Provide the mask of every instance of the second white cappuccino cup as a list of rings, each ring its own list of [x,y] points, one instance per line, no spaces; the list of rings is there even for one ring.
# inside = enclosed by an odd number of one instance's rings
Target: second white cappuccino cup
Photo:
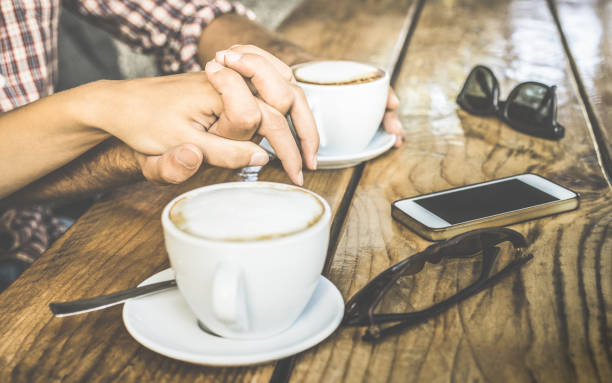
[[[371,65],[350,61],[316,61],[297,65],[292,67],[297,83],[303,90],[313,113],[320,138],[319,153],[323,155],[338,155],[359,153],[366,148],[376,133],[382,121],[386,108],[389,85],[389,75],[383,70]]]
[[[267,338],[290,327],[300,315],[310,299],[320,279],[328,247],[331,213],[329,206],[323,198],[312,192],[295,186],[265,182],[235,182],[202,187],[178,196],[166,206],[162,214],[162,222],[167,250],[180,292],[199,321],[211,332],[226,338],[247,339]]]

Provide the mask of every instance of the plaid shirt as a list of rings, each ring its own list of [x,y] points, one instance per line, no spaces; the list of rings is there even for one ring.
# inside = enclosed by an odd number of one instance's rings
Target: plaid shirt
[[[167,73],[202,70],[197,58],[197,45],[203,28],[219,15],[228,12],[234,12],[254,18],[254,14],[239,3],[221,0],[64,0],[64,6],[110,32],[139,51],[157,54],[161,69]],[[57,41],[60,0],[0,0],[0,114],[52,94],[57,77],[58,54]],[[9,209],[0,213],[0,291],[11,282],[22,268],[21,264],[29,264],[45,251],[48,247],[67,227],[54,218],[49,208],[36,206],[26,209]]]
[[[117,37],[141,52],[157,54],[161,69],[167,73],[201,70],[197,57],[197,44],[203,28],[219,15],[228,12],[234,12],[254,18],[253,13],[240,4],[225,0],[64,0],[64,7],[81,15],[93,23],[112,33]],[[0,112],[7,111],[53,93],[57,75],[57,37],[60,0],[0,0]]]

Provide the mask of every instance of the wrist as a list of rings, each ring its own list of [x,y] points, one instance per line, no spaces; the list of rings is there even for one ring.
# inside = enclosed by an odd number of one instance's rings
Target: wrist
[[[116,91],[114,98],[112,88],[117,81],[105,80],[98,80],[69,90],[68,92],[73,92],[69,108],[71,116],[76,125],[83,129],[94,131],[101,135],[106,139],[114,135],[111,128],[112,124],[108,121],[109,114],[117,110],[113,106],[113,101],[118,96]]]
[[[312,61],[315,57],[304,49],[262,26],[246,17],[231,13],[225,14],[215,19],[204,29],[198,45],[198,55],[202,65],[214,58],[217,51],[227,49],[233,45],[238,44],[251,44],[263,49],[271,53],[290,66],[296,64],[308,61]]]
[[[316,57],[297,45],[284,39],[276,38],[267,42],[266,46],[262,46],[262,48],[268,51],[277,57],[282,61],[289,66],[297,65],[302,63],[316,60]]]

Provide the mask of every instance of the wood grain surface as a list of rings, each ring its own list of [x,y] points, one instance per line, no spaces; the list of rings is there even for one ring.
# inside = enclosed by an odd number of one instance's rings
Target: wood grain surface
[[[392,72],[396,64],[414,15],[417,0],[382,0],[340,1],[310,0],[304,2],[281,24],[280,29],[289,39],[297,42],[307,50],[326,58],[349,59],[370,63],[386,69]]]
[[[600,142],[601,152],[609,177],[612,177],[612,107],[612,49],[612,0],[550,0],[553,8],[556,12],[578,75],[580,89],[583,93],[586,108]]]
[[[159,355],[141,346],[129,336],[122,323],[120,307],[68,318],[53,318],[48,308],[48,303],[104,294],[134,286],[149,276],[168,267],[159,217],[165,204],[180,193],[201,186],[229,181],[261,179],[266,181],[289,182],[277,162],[260,170],[249,168],[238,171],[205,169],[181,186],[161,187],[143,183],[118,189],[97,203],[8,289],[0,295],[0,381],[30,382],[69,381],[174,381],[178,382],[241,381],[269,381],[275,364],[240,368],[211,368],[180,362]],[[306,47],[321,57],[344,58],[368,61],[384,67],[398,57],[407,29],[405,20],[413,14],[409,12],[414,2],[410,0],[398,2],[369,0],[329,2],[316,0],[299,9],[280,27],[280,31],[291,40]],[[305,172],[305,187],[322,195],[331,204],[337,228],[345,216],[336,214],[350,199],[352,192],[349,187],[356,169],[352,169]],[[356,40],[333,40],[336,35],[353,36]],[[310,27],[314,24],[324,26],[315,35]]]
[[[391,218],[390,205],[393,200],[530,171],[545,176],[580,193],[582,202],[579,210],[512,226],[525,235],[535,258],[517,273],[430,321],[374,345],[361,340],[364,328],[343,328],[323,344],[300,356],[291,375],[291,382],[483,382],[612,382],[612,192],[598,161],[593,140],[555,24],[545,1],[505,0],[490,2],[474,0],[429,0],[425,5],[400,70],[397,87],[401,101],[401,118],[409,133],[406,146],[368,163],[357,188],[331,266],[330,277],[347,299],[382,270],[427,246],[427,242]],[[558,143],[520,134],[495,119],[472,116],[458,109],[454,101],[470,69],[478,63],[490,66],[500,81],[503,99],[517,83],[530,80],[559,85],[559,121],[567,127],[567,136]],[[399,309],[422,308],[456,291],[474,271],[458,263],[427,267],[416,277],[403,281],[393,304]]]

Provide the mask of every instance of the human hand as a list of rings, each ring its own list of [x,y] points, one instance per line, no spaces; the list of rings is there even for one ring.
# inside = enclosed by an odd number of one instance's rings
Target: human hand
[[[296,85],[292,70],[278,58],[264,50],[252,45],[236,45],[227,50],[217,52],[215,59],[216,62],[236,71],[245,77],[250,79],[256,90],[265,101],[282,113],[287,108],[286,104],[293,99],[291,93],[286,91],[286,86],[276,87],[279,83],[278,74],[292,86],[296,88],[302,93],[300,88]],[[387,110],[384,116],[383,125],[386,131],[396,135],[395,147],[400,146],[405,137],[405,133],[395,111],[399,105],[399,100],[390,87],[387,103]],[[301,106],[302,102],[298,99],[297,106]],[[214,77],[210,82],[215,85]],[[310,112],[308,117],[313,117]],[[294,118],[292,113],[292,122]]]
[[[247,140],[253,137],[256,133],[267,138],[290,177],[297,175],[298,184],[302,184],[302,157],[306,166],[312,170],[316,169],[319,138],[313,116],[302,90],[296,85],[292,70],[280,60],[264,50],[251,45],[236,45],[228,50],[218,52],[215,58],[206,64],[205,70],[211,83],[220,93],[228,79],[241,76],[249,80],[258,96],[257,98],[242,105],[246,110],[259,112],[260,119],[249,126],[232,124],[222,117],[208,130],[224,137],[240,140]],[[285,117],[286,113],[290,115],[301,146],[301,156]],[[247,83],[244,83],[244,91],[248,91]]]
[[[186,181],[198,171],[203,161],[203,154],[198,147],[192,144],[183,144],[173,148],[160,156],[153,156],[145,155],[134,151],[134,156],[143,175],[148,181],[158,184],[178,184]]]
[[[396,140],[394,146],[399,147],[403,142],[405,138],[406,134],[402,127],[401,121],[399,119],[395,111],[399,105],[399,100],[392,88],[389,88],[386,110],[383,119],[383,125],[386,131],[396,136]]]
[[[240,109],[240,97],[234,97],[232,91],[236,86],[228,83],[229,89],[222,88],[229,101],[222,100],[218,92],[211,86],[203,72],[178,75],[122,81],[105,81],[93,83],[94,91],[89,102],[93,109],[84,119],[87,126],[95,126],[117,137],[137,152],[151,156],[162,156],[157,159],[148,159],[142,163],[150,167],[166,163],[173,158],[173,149],[185,144],[193,144],[202,155],[203,160],[210,165],[231,168],[237,168],[246,166],[265,165],[268,161],[268,155],[262,148],[252,142],[231,140],[207,132],[220,115],[238,125],[250,116]],[[162,172],[160,176],[162,181],[166,175]]]

